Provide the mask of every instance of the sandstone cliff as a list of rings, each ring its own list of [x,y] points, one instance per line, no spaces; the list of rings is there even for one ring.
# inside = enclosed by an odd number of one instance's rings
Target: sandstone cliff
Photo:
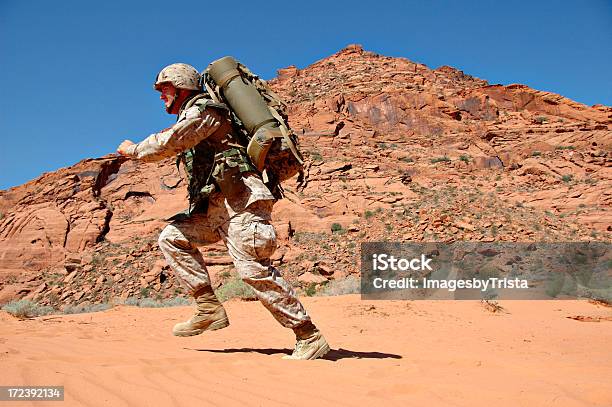
[[[551,241],[610,240],[612,191],[611,181],[612,107],[598,105],[590,107],[552,93],[538,91],[523,85],[493,85],[447,66],[434,69],[405,59],[381,56],[353,45],[302,70],[292,67],[281,69],[270,84],[288,103],[291,124],[300,136],[301,148],[308,159],[305,187],[298,189],[291,180],[286,186],[287,198],[276,205],[274,215],[281,244],[273,260],[293,282],[314,285],[358,272],[359,244],[363,241],[458,240]],[[167,217],[187,207],[185,184],[172,159],[147,165],[112,155],[85,160],[0,193],[0,303],[24,296],[49,305],[93,303],[132,296],[166,298],[181,293],[157,249],[156,238]],[[221,244],[203,248],[216,286],[234,272]]]

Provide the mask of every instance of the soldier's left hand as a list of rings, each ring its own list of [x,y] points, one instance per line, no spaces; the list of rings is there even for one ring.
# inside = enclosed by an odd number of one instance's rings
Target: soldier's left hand
[[[130,148],[136,144],[129,140],[124,140],[119,146],[117,149],[117,153],[118,153],[124,156],[129,156],[133,155],[133,148]]]

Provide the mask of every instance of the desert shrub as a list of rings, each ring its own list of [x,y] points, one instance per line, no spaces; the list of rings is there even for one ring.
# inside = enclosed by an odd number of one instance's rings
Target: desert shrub
[[[106,310],[111,308],[111,305],[104,303],[99,303],[101,304],[96,304],[83,306],[69,305],[63,308],[62,311],[65,314],[72,314],[85,313],[98,312]]]
[[[326,296],[331,296],[351,294],[355,294],[360,293],[360,279],[351,275],[346,278],[341,280],[331,280],[319,291],[319,295]]]
[[[238,277],[234,277],[224,282],[223,285],[216,290],[216,294],[220,301],[223,302],[233,298],[250,299],[256,299],[256,296],[252,288]]]
[[[163,303],[165,307],[183,306],[191,304],[190,303],[190,302],[187,298],[178,296],[176,297],[164,300]]]
[[[317,161],[323,161],[323,157],[322,156],[319,152],[313,151],[312,153],[311,151],[309,155],[311,160],[316,162]]]
[[[394,143],[388,144],[383,142],[379,142],[378,144],[377,142],[377,147],[381,149],[397,149],[398,147],[398,145]]]
[[[431,159],[431,163],[445,162],[449,162],[452,160],[449,157],[445,156],[441,157],[439,157]]]
[[[138,306],[146,308],[160,308],[189,305],[190,301],[183,297],[174,297],[174,298],[163,300],[154,300],[150,298],[145,298],[140,300]]]
[[[312,282],[306,287],[305,292],[305,294],[308,296],[313,296],[317,293],[316,288],[317,284],[313,282]]]
[[[147,308],[159,308],[164,307],[164,304],[151,298],[143,298],[138,302],[138,306],[140,307]]]
[[[50,314],[56,310],[52,307],[48,306],[42,306],[36,303],[29,300],[20,300],[16,301],[12,301],[2,306],[2,310],[3,310],[18,318],[28,318]]]
[[[538,124],[543,124],[548,122],[549,121],[547,117],[545,116],[538,116],[534,118],[533,121]]]
[[[332,233],[337,233],[341,234],[345,231],[344,230],[341,224],[337,223],[333,223],[331,226],[331,229]]]
[[[123,304],[131,306],[138,306],[139,302],[139,299],[135,297],[128,297],[123,303]]]
[[[122,303],[125,305],[136,306],[146,308],[156,308],[171,307],[189,305],[190,301],[186,298],[179,296],[168,299],[162,300],[161,299],[145,298],[140,299],[133,297],[129,297]]]

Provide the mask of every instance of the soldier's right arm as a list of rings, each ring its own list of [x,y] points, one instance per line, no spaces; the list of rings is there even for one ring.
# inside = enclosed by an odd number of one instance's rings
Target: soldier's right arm
[[[174,156],[179,153],[195,146],[218,129],[225,117],[216,109],[212,108],[208,108],[202,111],[194,106],[185,111],[173,126],[158,133],[152,134],[141,142],[130,146],[120,153],[144,161],[155,161]]]

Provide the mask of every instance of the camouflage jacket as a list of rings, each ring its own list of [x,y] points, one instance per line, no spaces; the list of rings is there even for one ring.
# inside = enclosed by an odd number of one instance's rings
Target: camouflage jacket
[[[128,150],[128,154],[143,161],[155,161],[178,155],[177,165],[181,161],[187,174],[190,205],[190,212],[205,210],[208,196],[214,193],[220,193],[224,195],[228,209],[233,212],[240,212],[254,202],[262,200],[275,200],[274,196],[265,185],[249,160],[245,150],[234,134],[228,110],[224,105],[214,103],[203,94],[198,94],[184,103],[179,112],[176,124],[167,129],[151,135]]]

